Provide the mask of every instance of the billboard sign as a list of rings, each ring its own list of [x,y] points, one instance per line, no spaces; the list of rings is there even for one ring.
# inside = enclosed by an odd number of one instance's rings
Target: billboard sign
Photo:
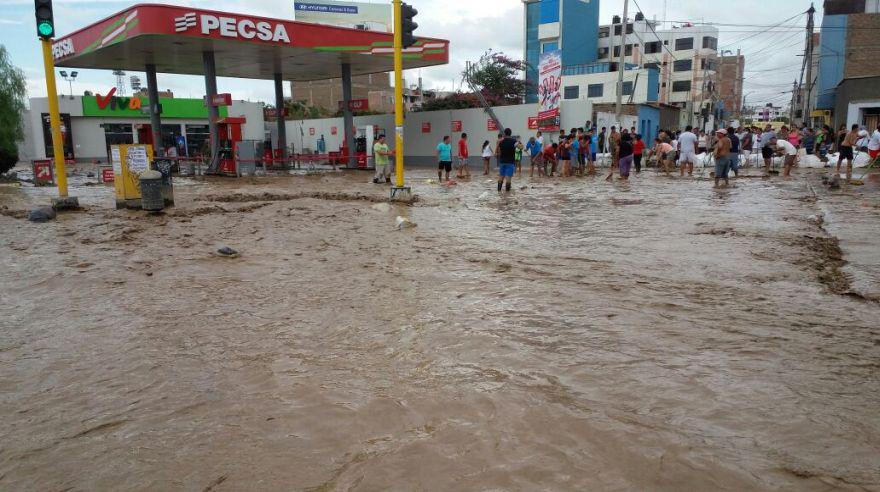
[[[295,21],[331,25],[372,31],[387,32],[393,32],[391,3],[378,3],[356,2],[324,0],[294,1]]]
[[[561,50],[554,50],[541,53],[538,68],[539,74],[538,89],[537,89],[540,107],[538,117],[543,120],[559,116],[560,112],[561,92],[562,81],[561,77],[562,73]]]

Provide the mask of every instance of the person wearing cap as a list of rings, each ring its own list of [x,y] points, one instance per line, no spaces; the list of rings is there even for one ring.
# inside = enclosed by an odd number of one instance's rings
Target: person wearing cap
[[[727,135],[726,129],[718,129],[716,133],[717,138],[714,150],[715,164],[715,171],[714,186],[718,189],[720,180],[723,179],[725,183],[725,187],[729,186],[729,180],[728,176],[730,169],[730,158],[731,142]]]

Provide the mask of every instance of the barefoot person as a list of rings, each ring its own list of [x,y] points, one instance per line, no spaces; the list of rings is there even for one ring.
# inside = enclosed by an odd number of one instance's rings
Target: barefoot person
[[[670,143],[665,142],[658,136],[655,140],[655,145],[652,152],[657,156],[657,166],[669,177],[672,168],[675,150]]]
[[[784,156],[784,166],[783,177],[789,177],[797,156],[798,150],[789,140],[778,138],[776,142],[777,153]]]
[[[730,169],[730,163],[729,161],[731,145],[730,139],[727,136],[727,131],[723,128],[716,131],[717,138],[714,151],[715,163],[715,171],[714,186],[718,189],[720,180],[724,179],[725,187],[729,186],[729,180],[728,176]]]
[[[457,176],[459,179],[470,178],[470,173],[468,164],[469,150],[468,152],[467,138],[468,138],[466,133],[462,133],[458,145],[458,155]]]
[[[445,169],[446,181],[449,181],[449,177],[452,167],[452,163],[450,137],[448,136],[444,136],[442,142],[437,146],[438,170],[438,180],[443,181],[443,172]]]
[[[539,168],[539,175],[542,175],[542,166],[540,162],[542,154],[542,149],[535,137],[531,137],[525,146],[525,150],[530,159],[530,177],[534,177],[535,168]]]
[[[859,124],[853,124],[850,133],[846,133],[839,146],[840,152],[837,164],[837,172],[839,175],[842,162],[845,158],[847,162],[846,173],[846,181],[849,182],[852,176],[852,163],[854,159],[854,148],[859,138],[858,132],[859,128]]]
[[[518,146],[522,146],[511,136],[512,132],[510,128],[506,128],[503,133],[503,137],[498,145],[499,168],[498,191],[501,192],[503,184],[507,192],[511,192],[511,181],[516,168],[515,159],[515,154]]]
[[[764,162],[765,171],[765,175],[769,177],[772,161],[772,159],[775,152],[776,136],[771,124],[766,124],[764,131],[761,135],[761,149]]]

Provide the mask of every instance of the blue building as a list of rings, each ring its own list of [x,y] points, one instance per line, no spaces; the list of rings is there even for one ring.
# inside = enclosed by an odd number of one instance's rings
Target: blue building
[[[561,50],[563,67],[592,64],[598,59],[599,0],[523,0],[525,12],[525,60],[530,67],[526,73],[526,80],[532,84],[525,101],[531,103],[537,102],[536,90],[538,79],[538,65],[540,54],[546,51]]]
[[[880,28],[880,0],[826,0],[823,5],[824,13],[820,30],[820,51],[816,84],[816,110],[810,116],[820,118],[834,126],[858,124],[869,129],[877,128],[880,121],[880,60],[874,48]]]

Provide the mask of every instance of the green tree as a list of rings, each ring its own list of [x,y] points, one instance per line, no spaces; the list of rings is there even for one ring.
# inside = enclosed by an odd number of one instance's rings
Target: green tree
[[[26,82],[23,72],[12,64],[5,46],[0,45],[0,174],[5,173],[17,163],[18,159],[17,142],[24,139],[22,116],[25,109],[25,101],[27,93]]]
[[[528,66],[525,61],[509,58],[503,53],[489,50],[482,55],[479,60],[470,67],[470,71],[464,71],[463,76],[468,79],[482,91],[484,97],[491,106],[498,106],[519,104],[523,102],[528,86],[522,75]]]

